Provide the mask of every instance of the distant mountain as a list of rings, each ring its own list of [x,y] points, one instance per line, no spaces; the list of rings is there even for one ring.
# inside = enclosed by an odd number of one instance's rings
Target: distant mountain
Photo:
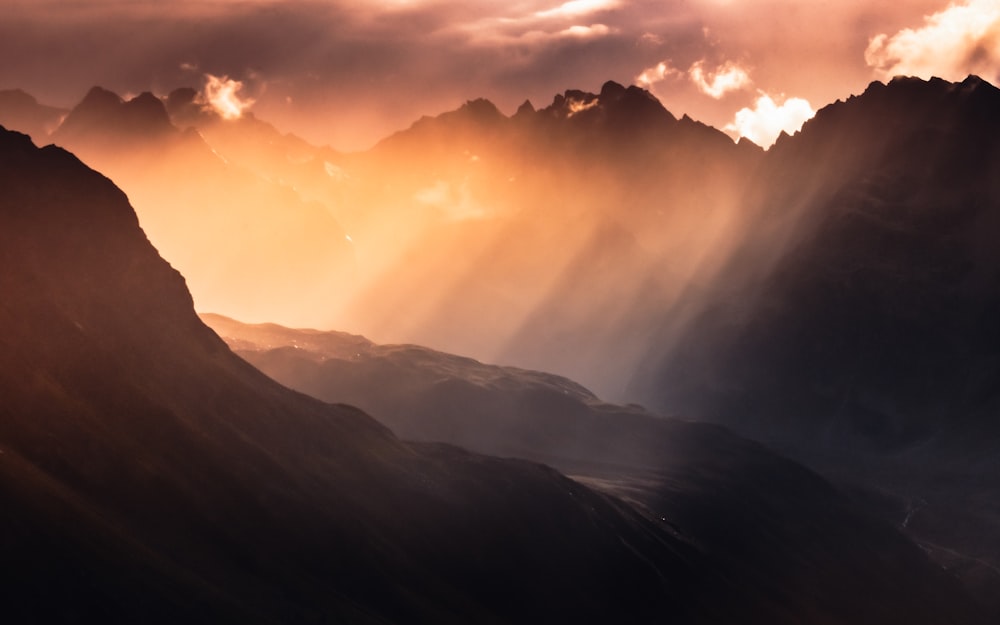
[[[177,89],[161,101],[147,93],[128,101],[97,87],[91,91],[51,137],[112,177],[129,194],[151,239],[187,277],[200,307],[245,319],[353,329],[382,339],[415,341],[482,357],[571,374],[609,396],[621,396],[652,329],[692,290],[705,289],[733,244],[735,234],[754,217],[742,209],[742,190],[763,157],[763,151],[685,117],[677,119],[646,91],[608,82],[596,94],[570,89],[539,110],[527,105],[508,118],[487,100],[472,100],[457,110],[422,119],[362,154],[342,154],[284,134],[250,114],[228,121],[210,110],[193,89]]]
[[[685,290],[710,279],[730,246],[729,238],[749,216],[740,209],[740,191],[763,155],[762,150],[736,145],[724,134],[686,118],[678,120],[646,91],[607,82],[598,94],[570,90],[557,96],[548,108],[523,107],[509,119],[486,100],[470,101],[460,109],[423,120],[344,162],[355,188],[356,206],[365,206],[373,229],[385,235],[386,224],[407,224],[391,233],[396,256],[356,299],[344,317],[362,322],[341,324],[372,335],[417,342],[475,356],[568,374],[607,395],[620,396],[638,353],[645,349],[650,321],[667,316]],[[401,318],[398,312],[403,305],[410,313]]]
[[[406,438],[447,441],[482,452],[543,461],[597,487],[637,503],[703,549],[726,578],[756,598],[769,597],[794,622],[891,622],[905,619],[890,588],[911,574],[897,566],[922,559],[902,555],[909,549],[889,527],[872,521],[855,505],[816,476],[758,446],[714,426],[655,417],[638,406],[616,406],[601,401],[586,389],[559,376],[515,368],[494,366],[412,345],[378,345],[353,334],[287,329],[273,324],[245,325],[215,314],[202,317],[244,358],[278,380],[315,397],[358,404]],[[873,606],[871,597],[886,596]]]
[[[51,136],[56,143],[80,143],[85,140],[93,143],[88,146],[92,151],[98,147],[126,147],[129,142],[153,142],[164,136],[181,134],[172,124],[166,110],[158,98],[147,92],[127,101],[114,93],[99,87],[93,87],[79,104],[73,108]]]
[[[113,93],[95,86],[50,137],[52,141],[75,152],[88,163],[106,173],[128,193],[150,238],[187,277],[198,301],[204,305],[247,311],[259,319],[271,319],[295,305],[299,321],[326,322],[331,315],[324,313],[325,301],[351,280],[355,265],[354,251],[342,227],[322,204],[305,199],[277,175],[252,170],[235,163],[208,144],[199,131],[186,125],[183,131],[174,124],[163,101],[147,92],[127,101]]]
[[[16,128],[32,137],[39,142],[44,142],[48,135],[53,130],[61,123],[62,119],[69,111],[55,107],[47,106],[39,103],[34,97],[20,89],[13,90],[0,90],[0,124],[8,128]]]

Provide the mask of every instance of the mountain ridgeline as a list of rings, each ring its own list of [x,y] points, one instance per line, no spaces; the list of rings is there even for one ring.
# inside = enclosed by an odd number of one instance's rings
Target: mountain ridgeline
[[[996,616],[1000,574],[1000,394],[1000,253],[1000,90],[975,76],[960,83],[899,77],[829,106],[767,151],[666,110],[645,90],[608,83],[598,93],[570,90],[539,110],[527,102],[509,117],[484,99],[415,123],[363,153],[345,154],[285,135],[253,116],[223,120],[191,89],[127,100],[96,87],[71,112],[43,106],[23,92],[0,92],[0,121],[69,148],[121,185],[151,241],[187,279],[198,307],[242,319],[361,332],[382,342],[417,343],[523,368],[498,369],[421,348],[380,347],[357,337],[308,335],[205,317],[252,362],[293,387],[328,400],[356,402],[408,438],[444,441],[525,460],[499,461],[428,443],[402,443],[365,415],[288,392],[238,360],[195,316],[184,284],[145,241],[121,192],[57,147],[36,149],[22,136],[4,133],[3,240],[3,356],[5,496],[26,513],[4,518],[12,537],[26,613],[46,605],[42,581],[54,579],[90,615],[162,601],[181,618],[201,613],[205,620],[308,620],[319,614],[350,620],[543,622],[559,619],[643,621],[674,614],[683,622],[978,622],[971,593]],[[658,418],[636,405],[609,405],[570,380],[528,369],[568,375],[605,397],[728,426],[812,466],[851,491],[850,501],[812,473],[718,428]],[[919,543],[947,575],[868,512],[882,516]],[[34,552],[67,554],[66,566],[51,572]],[[607,494],[585,488],[529,461],[549,463]],[[79,584],[96,570],[96,594]]]
[[[777,143],[747,194],[760,206],[759,222],[724,273],[741,277],[719,291],[676,348],[665,353],[653,345],[641,370],[648,374],[637,392],[658,407],[714,419],[740,419],[747,427],[772,429],[775,437],[804,434],[896,447],[935,437],[977,439],[989,447],[1000,437],[1000,421],[996,421],[1000,340],[994,320],[1000,308],[1000,256],[994,243],[1000,229],[1000,90],[974,77],[960,84],[899,78],[888,85],[876,83],[859,96],[821,110],[796,136]]]
[[[647,346],[648,329],[673,311],[688,289],[710,282],[747,215],[740,207],[740,192],[764,152],[747,143],[736,145],[722,133],[686,118],[677,119],[645,90],[608,83],[596,94],[570,90],[539,111],[528,104],[508,118],[486,100],[471,101],[456,111],[421,120],[362,154],[342,154],[283,134],[249,114],[233,121],[220,118],[190,89],[178,89],[162,100],[145,93],[128,101],[95,87],[47,139],[67,148],[115,180],[130,197],[151,240],[187,278],[199,308],[250,321],[269,321],[298,326],[351,329],[383,340],[406,341],[572,375],[607,395],[624,390],[627,373]]]
[[[123,194],[109,181],[57,147],[36,148],[27,137],[2,130],[0,140],[0,252],[3,261],[0,352],[0,486],[5,617],[15,622],[406,622],[600,622],[614,617],[644,623],[665,614],[695,622],[715,622],[756,601],[716,576],[703,556],[657,521],[537,464],[481,457],[448,446],[405,444],[357,409],[325,404],[285,389],[237,358],[195,315],[183,280],[147,242]]]
[[[0,130],[0,287],[5,295],[0,311],[0,492],[5,616],[16,622],[181,622],[526,623],[571,622],[798,623],[880,623],[895,617],[914,623],[986,623],[959,584],[895,531],[858,513],[818,476],[718,429],[695,425],[683,448],[692,460],[685,465],[692,483],[652,510],[597,492],[533,461],[495,459],[435,443],[405,443],[356,408],[320,402],[280,386],[237,357],[197,318],[183,279],[148,243],[122,191],[58,147],[36,148],[26,136]],[[804,518],[767,544],[747,540],[793,513]],[[795,546],[783,545],[780,536],[796,537]]]

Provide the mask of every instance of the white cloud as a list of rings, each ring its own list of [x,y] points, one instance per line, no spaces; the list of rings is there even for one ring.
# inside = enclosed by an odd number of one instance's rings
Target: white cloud
[[[768,94],[761,92],[753,109],[744,108],[737,112],[733,122],[726,125],[725,130],[750,140],[766,149],[773,145],[782,131],[792,134],[800,129],[803,123],[814,116],[815,112],[807,100],[800,98],[787,98],[780,105]]]
[[[202,97],[206,104],[225,119],[237,119],[254,104],[255,100],[251,98],[241,97],[239,94],[245,85],[240,81],[231,79],[227,76],[217,76],[210,74],[206,74],[206,83],[204,87]]]
[[[732,61],[727,61],[712,71],[705,71],[706,61],[702,59],[692,64],[686,72],[674,67],[670,60],[663,61],[653,67],[647,68],[636,77],[636,83],[646,88],[650,88],[657,83],[670,79],[678,79],[685,76],[693,83],[700,93],[719,100],[726,94],[751,87],[753,82],[747,71]]]
[[[604,36],[610,33],[611,29],[606,25],[602,24],[594,24],[590,26],[574,25],[558,33],[558,35],[585,38],[597,37]]]
[[[562,18],[575,17],[613,8],[617,7],[619,3],[618,0],[571,0],[557,7],[550,9],[536,12],[535,15],[540,18]]]
[[[972,72],[993,81],[1000,78],[1000,3],[996,0],[965,0],[965,2],[954,2],[945,9],[924,18],[924,25],[916,29],[904,29],[891,36],[883,33],[872,38],[865,53],[865,60],[882,79],[902,74],[918,76],[925,79],[936,76],[951,80],[960,80]]]
[[[678,77],[684,74],[679,69],[675,68],[669,60],[667,60],[657,64],[656,66],[644,70],[635,79],[637,84],[647,89],[660,82],[672,77]]]
[[[568,103],[568,117],[571,117],[577,114],[598,106],[599,102],[599,98],[594,98],[589,101],[570,99]]]
[[[748,72],[731,61],[727,61],[712,72],[708,72],[704,70],[705,61],[698,61],[691,66],[688,72],[690,78],[702,93],[718,100],[728,93],[746,88],[752,85]]]

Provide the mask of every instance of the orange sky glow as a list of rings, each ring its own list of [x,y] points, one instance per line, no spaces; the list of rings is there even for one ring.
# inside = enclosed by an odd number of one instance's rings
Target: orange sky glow
[[[360,2],[341,0],[219,0],[165,3],[142,0],[1,0],[0,52],[7,61],[0,69],[0,88],[23,88],[47,103],[70,107],[95,83],[123,94],[151,90],[161,95],[178,86],[208,87],[206,100],[227,102],[232,116],[250,108],[260,117],[309,140],[344,150],[364,149],[422,116],[437,114],[478,96],[488,98],[510,115],[525,98],[542,107],[557,93],[570,88],[596,91],[605,80],[644,86],[669,109],[768,146],[780,131],[793,132],[811,112],[836,99],[861,91],[868,82],[902,73],[960,79],[973,71],[994,82],[1000,75],[1000,4],[994,0],[905,0],[900,2],[772,0],[544,0],[460,2],[456,0],[387,0]]]
[[[696,308],[699,291],[713,282],[752,221],[743,204],[742,161],[759,152],[726,144],[675,139],[683,155],[641,144],[645,133],[627,136],[631,150],[614,153],[532,144],[530,126],[508,125],[506,134],[489,130],[501,114],[509,116],[528,98],[540,109],[571,88],[602,95],[568,94],[552,107],[562,119],[581,117],[628,90],[602,87],[608,80],[649,90],[676,118],[685,115],[767,148],[783,133],[793,134],[822,107],[899,73],[961,81],[970,72],[1000,83],[1000,0],[911,0],[900,2],[781,0],[482,0],[386,0],[360,3],[343,0],[225,0],[162,2],[143,0],[0,0],[0,89],[24,89],[45,104],[71,108],[96,84],[145,106],[180,87],[188,97],[158,135],[118,138],[87,135],[85,122],[48,137],[114,180],[127,193],[153,245],[185,276],[199,310],[254,321],[359,332],[379,342],[414,342],[478,358],[564,373],[613,398],[648,341],[641,324],[670,316],[676,336]],[[487,98],[498,107],[475,101],[437,126],[431,118],[477,98]],[[361,152],[421,119],[413,130]],[[571,337],[594,337],[585,346]],[[706,179],[705,189],[686,181]]]

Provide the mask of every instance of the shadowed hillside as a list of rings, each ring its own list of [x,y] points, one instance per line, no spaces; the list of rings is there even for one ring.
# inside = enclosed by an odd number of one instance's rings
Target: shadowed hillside
[[[379,345],[350,334],[287,329],[273,324],[245,325],[214,314],[202,317],[242,356],[282,383],[321,398],[358,404],[406,438],[447,441],[483,452],[543,461],[586,483],[636,503],[701,548],[724,577],[788,616],[794,623],[889,622],[906,618],[908,598],[896,595],[914,571],[927,567],[926,557],[886,524],[878,522],[816,475],[716,426],[656,417],[637,406],[618,406],[602,402],[586,389],[562,377],[522,369],[494,366],[412,345]]]

